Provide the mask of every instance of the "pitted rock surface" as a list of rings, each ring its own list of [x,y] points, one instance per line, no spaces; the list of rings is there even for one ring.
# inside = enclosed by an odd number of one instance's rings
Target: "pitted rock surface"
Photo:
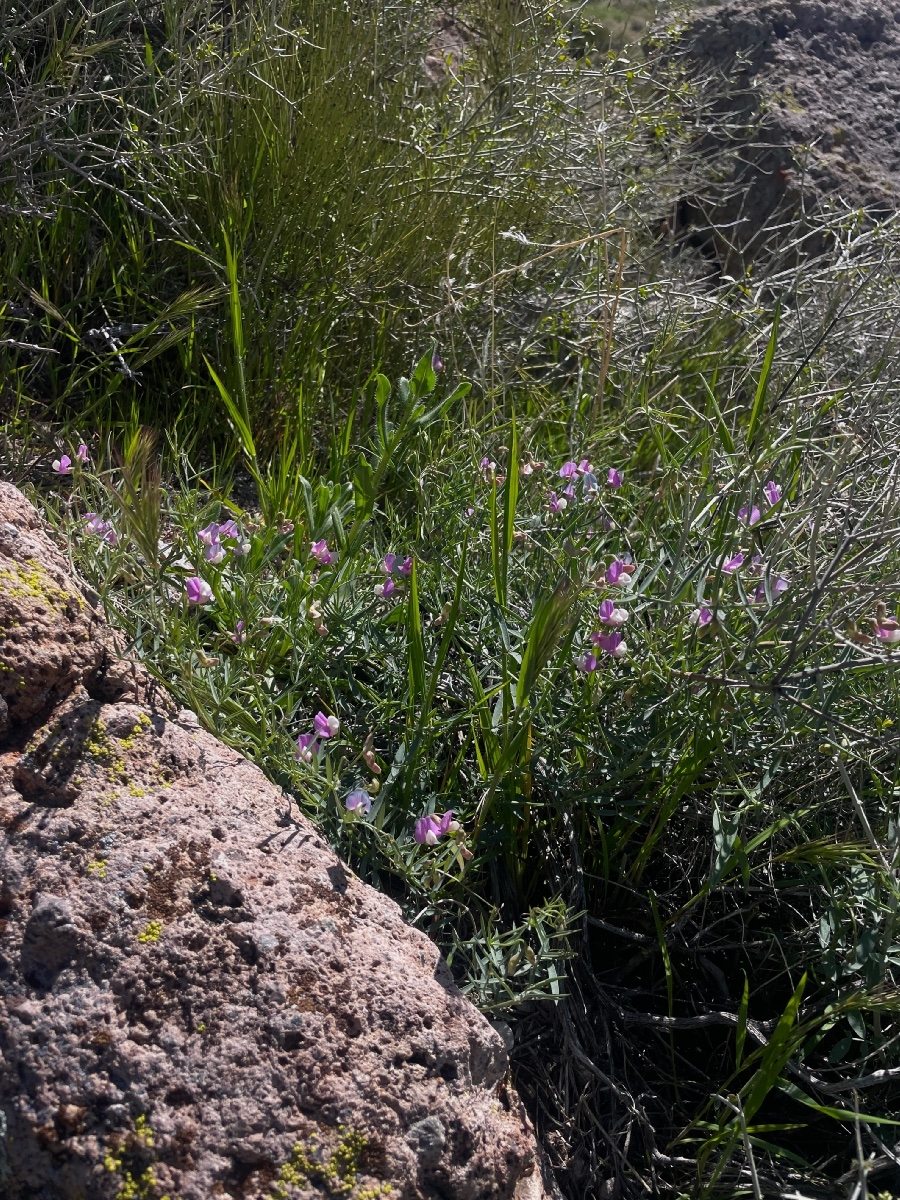
[[[15,579],[32,579],[35,587],[0,588],[0,672],[23,682],[3,689],[11,719],[0,739],[0,1121],[0,1193],[9,1200],[111,1200],[119,1195],[194,1200],[218,1196],[422,1200],[543,1200],[533,1135],[506,1077],[507,1054],[499,1035],[461,995],[433,943],[403,923],[398,906],[357,879],[254,766],[201,729],[192,714],[105,699],[95,681],[113,643],[27,503],[12,487],[0,485],[0,521],[18,529],[0,541],[0,567]]]
[[[677,44],[697,73],[711,80],[723,80],[719,127],[708,140],[707,150],[729,138],[738,153],[734,182],[739,194],[721,209],[688,200],[682,219],[700,226],[712,219],[719,228],[719,241],[730,243],[744,259],[756,253],[769,241],[771,226],[805,213],[812,215],[833,201],[846,210],[862,209],[878,219],[900,210],[900,132],[896,118],[900,99],[900,0],[732,0],[691,20]],[[812,249],[821,248],[814,236]]]

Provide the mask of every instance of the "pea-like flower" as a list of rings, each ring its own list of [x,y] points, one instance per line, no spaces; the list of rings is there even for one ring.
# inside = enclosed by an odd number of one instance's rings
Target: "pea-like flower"
[[[231,639],[235,644],[240,645],[246,642],[247,634],[245,628],[245,624],[243,620],[238,620],[234,633],[231,634]]]
[[[490,482],[495,478],[497,470],[497,464],[484,455],[480,463],[480,469],[486,482]]]
[[[578,465],[573,461],[566,461],[559,470],[559,477],[566,480],[574,479],[578,474]]]
[[[586,674],[592,673],[597,669],[598,661],[595,655],[591,652],[587,651],[578,658],[576,665],[578,670]]]
[[[613,489],[617,489],[621,487],[623,483],[622,475],[614,468],[610,468],[607,478],[607,485]]]
[[[892,617],[887,617],[886,606],[880,601],[876,606],[876,614],[873,624],[876,639],[886,645],[894,645],[900,642],[900,621]]]
[[[72,473],[72,461],[69,455],[63,454],[60,459],[53,461],[52,466],[54,472],[60,475],[67,475]]]
[[[788,580],[784,577],[780,575],[770,582],[770,591],[773,599],[777,599],[781,595],[788,590],[789,586]],[[766,597],[766,589],[764,583],[761,583],[756,590],[754,598],[757,603],[765,601]]]
[[[599,491],[599,483],[593,472],[585,472],[582,477],[582,486],[583,494],[587,497],[593,497],[597,495]]]
[[[311,543],[310,548],[310,554],[320,566],[328,566],[332,564],[336,556],[334,552],[330,551],[326,540],[322,539]]]
[[[775,482],[770,480],[764,486],[763,491],[770,506],[776,505],[781,499],[781,489]]]
[[[87,445],[82,443],[77,448],[76,453],[76,457],[82,464],[86,464],[89,460],[89,455]]]
[[[297,739],[297,747],[296,758],[310,765],[317,758],[319,750],[319,744],[314,733],[300,734]]]
[[[436,845],[442,836],[449,832],[454,832],[460,829],[459,823],[453,820],[453,810],[447,810],[441,817],[431,814],[421,817],[415,822],[414,839],[420,845]]]
[[[332,715],[327,715],[321,711],[315,714],[314,723],[315,734],[322,739],[326,739],[337,736],[340,730],[340,723],[337,717]]]
[[[392,577],[389,575],[383,584],[377,585],[374,590],[376,596],[387,599],[391,597],[396,592],[396,585]]]
[[[608,568],[605,574],[606,582],[613,586],[623,588],[627,588],[631,586],[631,576],[635,570],[634,565],[620,560],[614,560]]]
[[[626,623],[629,618],[629,613],[626,609],[616,607],[612,600],[606,599],[601,604],[598,611],[599,620],[608,627],[617,628]]]
[[[402,562],[397,565],[396,569],[399,574],[408,578],[411,575],[413,566],[413,561],[411,556],[407,556]]]
[[[96,513],[91,512],[86,514],[84,518],[87,531],[97,536],[101,536],[106,543],[114,546],[118,544],[118,536],[111,523],[100,518],[100,516]]]
[[[213,600],[213,592],[211,586],[204,580],[198,576],[188,577],[185,583],[185,590],[189,604],[196,606],[206,605]]]
[[[628,654],[628,647],[621,632],[613,631],[607,634],[596,633],[591,636],[591,641],[607,654],[617,659],[625,658]]]
[[[565,511],[568,505],[568,501],[565,496],[558,497],[556,491],[550,493],[548,504],[548,508],[551,514],[556,514]]]
[[[743,506],[738,513],[738,518],[745,524],[752,526],[760,520],[761,514],[759,508],[755,505],[751,507]]]
[[[688,618],[689,622],[701,629],[709,625],[713,619],[713,613],[707,606],[702,606],[692,611]]]
[[[744,556],[742,552],[739,552],[731,558],[722,562],[721,568],[724,573],[732,573],[738,570],[744,564]]]
[[[436,349],[432,355],[431,363],[432,369],[436,374],[442,374],[445,370],[445,365],[444,361]]]
[[[349,793],[345,800],[345,807],[350,812],[361,812],[367,815],[371,812],[372,799],[365,790],[358,788]]]
[[[585,458],[579,462],[577,469],[579,474],[583,476],[589,474],[593,474],[593,467],[589,460]]]

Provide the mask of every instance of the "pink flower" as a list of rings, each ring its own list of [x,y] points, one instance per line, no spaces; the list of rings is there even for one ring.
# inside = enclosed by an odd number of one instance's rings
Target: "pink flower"
[[[551,492],[549,497],[548,506],[550,513],[555,514],[564,511],[568,505],[568,501],[564,496],[558,498],[556,492]]]
[[[197,606],[201,605],[205,605],[211,602],[213,598],[213,592],[211,586],[204,580],[198,576],[189,577],[185,582],[185,590],[189,604]]]
[[[234,643],[239,645],[244,643],[246,641],[247,635],[245,631],[245,625],[243,620],[239,620],[236,625],[235,632],[231,635],[231,639]]]
[[[70,457],[64,454],[59,460],[54,460],[52,464],[54,472],[60,475],[66,475],[72,473],[72,461]]]
[[[596,656],[591,652],[588,651],[579,657],[576,663],[578,670],[586,674],[590,674],[596,670],[598,663]]]
[[[739,510],[738,515],[739,520],[751,526],[758,522],[761,516],[759,508],[754,505],[750,508],[744,506]]]
[[[574,483],[569,483],[567,487],[563,491],[562,495],[568,499],[572,500],[575,499],[576,494],[575,490]]]
[[[497,464],[486,456],[480,461],[480,469],[486,482],[490,482],[495,477],[497,469]]]
[[[764,486],[763,491],[770,506],[776,505],[781,500],[781,489],[775,482],[770,480]]]
[[[86,464],[89,460],[89,454],[86,444],[79,444],[79,445],[76,451],[76,456],[82,464]]]
[[[608,471],[607,482],[608,486],[614,489],[618,489],[622,486],[623,480],[619,472],[616,469],[612,468]]]
[[[688,619],[690,623],[695,625],[699,628],[703,628],[709,625],[713,619],[713,614],[709,608],[704,606],[694,610],[690,615]]]
[[[431,361],[432,369],[436,374],[442,374],[445,370],[445,364],[439,353],[435,350],[432,355]]]
[[[85,519],[87,531],[97,536],[102,536],[106,543],[114,546],[118,544],[119,540],[118,536],[112,526],[111,522],[105,521],[100,518],[98,514],[92,512],[85,514]]]
[[[578,473],[582,475],[593,474],[592,464],[586,458],[581,460],[577,467]]]
[[[382,569],[386,575],[390,576],[395,568],[397,557],[394,553],[389,553],[383,558]]]
[[[559,471],[559,476],[564,479],[570,480],[576,477],[578,473],[578,465],[573,461],[568,461],[563,464]]]
[[[323,739],[327,739],[338,735],[340,728],[340,723],[337,717],[332,715],[328,716],[320,711],[316,713],[314,720],[314,727],[316,735]]]
[[[296,755],[297,759],[309,764],[318,756],[319,750],[319,746],[314,733],[299,735],[297,739],[297,751]]]
[[[398,573],[406,577],[410,576],[412,572],[413,561],[411,556],[407,556],[396,568]]]
[[[591,639],[598,647],[611,656],[618,659],[626,657],[628,653],[628,649],[621,632],[615,631],[606,634],[594,634]]]
[[[629,615],[628,611],[622,608],[617,608],[612,600],[607,599],[602,602],[598,611],[598,615],[601,622],[608,627],[617,628],[624,624],[629,619]]]
[[[203,551],[205,560],[213,564],[217,564],[224,560],[226,553],[226,548],[218,541],[214,541],[205,547],[204,552]]]
[[[721,568],[724,573],[733,573],[741,567],[744,561],[744,553],[738,552],[735,556],[728,560],[723,562]]]
[[[367,816],[371,810],[372,800],[368,793],[362,789],[355,789],[345,798],[345,806],[348,811],[353,812],[362,811]]]
[[[892,645],[900,642],[900,622],[891,618],[887,618],[881,620],[875,627],[875,632],[876,638],[885,644]]]
[[[327,541],[323,539],[310,544],[310,554],[320,566],[329,566],[335,559],[335,554],[328,549]]]
[[[392,577],[388,576],[383,584],[376,586],[374,590],[376,596],[381,597],[386,599],[391,597],[396,591],[396,586]]]

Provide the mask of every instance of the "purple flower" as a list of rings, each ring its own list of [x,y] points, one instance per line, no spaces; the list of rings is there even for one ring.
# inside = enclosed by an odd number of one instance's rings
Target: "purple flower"
[[[605,625],[612,628],[617,628],[626,623],[629,618],[629,614],[627,610],[622,608],[617,608],[612,600],[606,599],[601,604],[598,611],[598,615],[601,622]]]
[[[390,576],[395,568],[397,555],[390,553],[383,558],[382,569],[386,575]]]
[[[231,639],[234,643],[239,645],[245,643],[247,635],[245,631],[245,625],[243,620],[239,620],[236,625],[235,632],[231,635]]]
[[[576,663],[578,670],[586,674],[590,674],[596,670],[598,664],[598,660],[592,652],[588,651],[579,657]]]
[[[577,467],[578,473],[582,475],[593,474],[593,468],[591,463],[586,458],[581,460]]]
[[[416,842],[421,845],[436,845],[441,836],[460,828],[459,824],[453,820],[453,810],[447,810],[440,818],[433,814],[420,817],[415,824],[414,837]]]
[[[318,756],[319,750],[319,746],[314,733],[299,735],[297,739],[297,752],[296,756],[299,760],[309,764]]]
[[[59,460],[54,460],[52,464],[54,472],[60,475],[66,475],[72,473],[72,461],[70,457],[64,454]]]
[[[628,649],[621,632],[615,631],[606,634],[594,634],[590,640],[606,653],[615,658],[623,658],[627,656]]]
[[[396,592],[396,586],[392,577],[388,576],[384,583],[375,587],[375,595],[386,599],[391,597]]]
[[[398,573],[408,578],[412,574],[413,561],[411,556],[407,556],[396,568]]]
[[[779,576],[770,584],[771,594],[774,600],[788,590],[789,584],[786,578]],[[760,584],[756,590],[754,598],[756,602],[763,602],[766,598],[766,590],[764,584]]]
[[[78,458],[83,465],[89,461],[89,455],[87,445],[82,443],[78,447],[76,451],[76,458]]]
[[[372,801],[370,796],[365,790],[358,788],[349,793],[345,800],[345,806],[348,811],[352,812],[361,811],[367,816],[371,810]]]
[[[776,505],[781,500],[781,489],[775,482],[770,480],[764,486],[763,491],[770,506]]]
[[[569,483],[562,493],[564,497],[570,500],[574,500],[576,495],[574,483]]]
[[[608,486],[614,489],[618,489],[622,486],[623,480],[621,475],[615,468],[611,468],[608,473],[607,480]]]
[[[573,461],[568,461],[563,464],[559,471],[559,476],[564,479],[570,480],[576,477],[578,473],[578,465]]]
[[[761,516],[759,508],[754,505],[750,508],[743,506],[738,513],[738,517],[742,522],[751,526],[758,522]]]
[[[310,544],[310,553],[319,565],[328,567],[335,559],[335,554],[328,549],[327,541],[323,539]]]
[[[220,527],[217,523],[213,522],[202,529],[198,531],[198,539],[206,546],[210,546],[219,540]]]
[[[226,549],[220,541],[216,540],[206,545],[203,552],[205,560],[213,564],[217,564],[224,560],[226,553]]]
[[[584,496],[596,496],[599,490],[599,484],[595,475],[591,472],[584,472],[582,479],[582,487]]]
[[[556,492],[551,492],[549,497],[548,506],[550,513],[555,514],[563,511],[567,508],[568,502],[565,497],[557,497]]]
[[[444,361],[436,350],[432,354],[431,364],[433,371],[437,374],[443,373],[445,369],[445,365]]]
[[[219,527],[219,538],[235,539],[239,539],[239,529],[234,519],[230,519]]]
[[[491,481],[495,476],[497,469],[497,464],[486,456],[480,461],[480,467],[482,474],[486,481]]]
[[[688,618],[690,622],[700,628],[704,628],[712,622],[713,618],[713,614],[709,608],[704,606],[694,610]]]
[[[631,575],[634,569],[631,564],[627,564],[621,560],[614,560],[610,565],[606,572],[605,576],[607,583],[613,586],[622,587],[631,587]]]
[[[340,723],[337,717],[332,715],[328,716],[321,711],[315,714],[314,723],[315,734],[322,739],[327,739],[338,735],[340,728]]]
[[[85,519],[87,531],[98,536],[102,536],[106,543],[114,546],[118,544],[119,539],[117,534],[112,526],[111,522],[105,521],[100,518],[98,514],[92,512],[85,514],[84,521]]]
[[[728,560],[722,562],[721,570],[725,573],[733,573],[741,567],[744,561],[744,556],[742,552],[738,552],[735,556]]]
[[[194,576],[188,578],[185,582],[185,590],[189,604],[194,605],[205,605],[211,602],[213,598],[213,592],[211,586],[204,580],[198,576]]]

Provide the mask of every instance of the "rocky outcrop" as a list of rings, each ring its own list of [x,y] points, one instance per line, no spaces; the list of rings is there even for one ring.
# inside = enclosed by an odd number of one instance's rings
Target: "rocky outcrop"
[[[816,214],[833,205],[840,210],[864,210],[870,217],[883,218],[900,210],[900,133],[896,119],[900,92],[900,2],[896,0],[732,0],[693,19],[678,37],[675,52],[693,74],[704,78],[707,91],[719,94],[710,133],[703,139],[703,152],[734,151],[734,170],[728,185],[706,195],[687,197],[680,210],[680,223],[702,231],[713,225],[722,264],[734,269],[778,240],[776,228],[804,214],[808,220],[782,237],[806,234],[809,249],[820,249],[825,242],[815,234]]]
[[[95,608],[42,531],[35,510],[12,487],[0,484],[0,681],[5,727],[0,744],[0,1192],[7,1200],[281,1198],[540,1200],[544,1195],[532,1133],[506,1077],[507,1055],[499,1035],[460,994],[433,943],[403,923],[398,906],[357,879],[254,766],[201,729],[192,713],[176,711],[140,671],[121,659]]]

